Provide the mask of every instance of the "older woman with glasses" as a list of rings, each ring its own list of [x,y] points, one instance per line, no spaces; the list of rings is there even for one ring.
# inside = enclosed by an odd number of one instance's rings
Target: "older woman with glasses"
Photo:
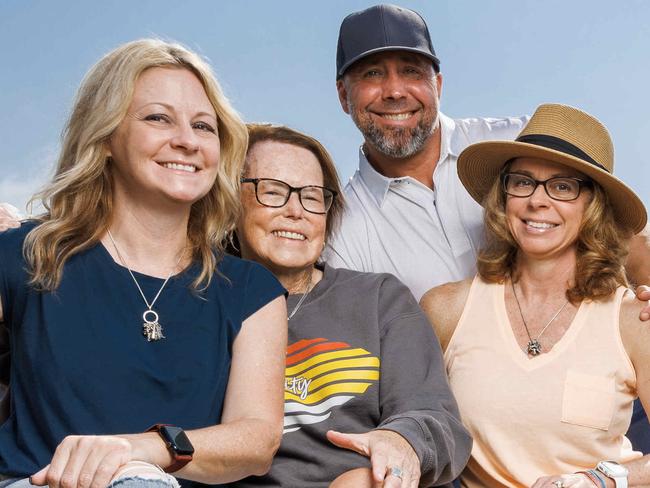
[[[290,293],[288,300],[289,340],[286,359],[284,436],[268,476],[243,479],[237,486],[280,486],[325,487],[342,474],[336,485],[362,487],[384,480],[384,486],[415,487],[419,484],[441,484],[453,479],[466,463],[471,442],[458,417],[457,408],[447,384],[441,354],[429,324],[408,289],[391,275],[363,273],[333,268],[317,261],[328,237],[334,230],[343,207],[336,170],[328,153],[317,140],[283,126],[249,125],[250,144],[243,173],[241,195],[243,210],[237,232],[242,257],[260,262],[270,269]]]
[[[613,147],[607,129],[593,117],[573,107],[551,104],[540,106],[516,141],[489,141],[470,146],[459,156],[457,172],[472,197],[486,208],[487,245],[479,254],[477,278],[431,289],[420,301],[442,341],[451,386],[458,400],[464,422],[474,437],[472,456],[461,478],[462,487],[592,488],[646,486],[650,483],[650,457],[633,450],[625,434],[630,424],[634,399],[638,395],[646,408],[650,405],[650,331],[638,315],[644,304],[629,291],[624,268],[629,238],[646,224],[646,211],[637,195],[613,175]]]

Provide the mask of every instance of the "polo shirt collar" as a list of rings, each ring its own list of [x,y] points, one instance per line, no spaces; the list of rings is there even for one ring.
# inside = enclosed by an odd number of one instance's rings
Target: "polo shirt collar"
[[[381,207],[393,179],[385,176],[376,171],[368,161],[363,151],[363,146],[361,146],[359,150],[359,170],[361,178],[370,192],[377,205]]]
[[[442,113],[439,113],[439,118],[441,130],[441,148],[439,162],[444,161],[448,156],[457,157],[460,151],[458,146],[459,138],[454,136],[456,132],[456,122]]]

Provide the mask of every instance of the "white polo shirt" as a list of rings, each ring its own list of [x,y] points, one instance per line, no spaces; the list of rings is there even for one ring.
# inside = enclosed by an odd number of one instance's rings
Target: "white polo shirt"
[[[441,137],[441,153],[433,175],[434,191],[411,177],[389,178],[381,175],[370,164],[361,150],[359,154],[359,168],[345,187],[346,208],[339,231],[329,242],[324,252],[324,260],[333,267],[342,267],[360,271],[392,273],[407,285],[418,300],[430,288],[447,282],[458,281],[473,275],[476,271],[477,251],[483,240],[483,208],[472,199],[462,185],[457,175],[456,164],[458,156],[464,148],[475,142],[498,139],[513,140],[528,121],[528,117],[508,118],[475,118],[453,120],[440,113]]]

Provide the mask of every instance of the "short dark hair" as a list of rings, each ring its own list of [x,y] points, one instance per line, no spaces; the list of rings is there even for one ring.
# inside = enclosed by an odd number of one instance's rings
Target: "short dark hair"
[[[264,123],[247,123],[249,137],[248,154],[255,144],[265,141],[271,141],[285,143],[304,148],[311,152],[317,159],[323,172],[324,186],[333,190],[337,193],[327,214],[325,237],[327,241],[339,225],[344,206],[344,202],[341,185],[332,157],[320,142],[312,137],[289,127]],[[245,177],[249,167],[247,158],[242,171]]]

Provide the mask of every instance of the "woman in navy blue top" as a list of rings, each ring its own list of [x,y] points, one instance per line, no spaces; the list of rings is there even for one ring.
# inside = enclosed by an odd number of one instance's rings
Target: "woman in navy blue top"
[[[127,43],[100,59],[83,81],[67,126],[55,177],[41,195],[47,212],[39,218],[0,235],[0,320],[8,340],[0,349],[0,382],[9,382],[8,413],[0,427],[0,486],[31,476],[33,485],[103,488],[113,481],[177,483],[154,466],[159,466],[185,480],[216,484],[267,471],[282,432],[282,393],[286,320],[284,288],[260,265],[224,255],[221,242],[232,229],[238,213],[238,180],[247,142],[246,128],[226,101],[206,62],[181,46],[151,39]]]

